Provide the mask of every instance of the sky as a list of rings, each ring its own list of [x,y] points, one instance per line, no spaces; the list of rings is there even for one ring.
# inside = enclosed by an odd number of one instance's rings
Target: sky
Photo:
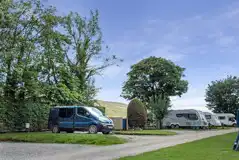
[[[128,103],[124,98],[120,97],[122,89],[123,82],[127,80],[126,73],[130,71],[130,66],[145,58],[152,56],[162,57],[171,60],[182,67],[186,68],[185,74],[189,84],[188,92],[181,97],[172,97],[172,104],[174,109],[191,108],[206,110],[205,93],[208,84],[212,81],[225,78],[229,75],[238,75],[239,71],[238,63],[239,57],[239,22],[239,1],[235,0],[216,0],[212,1],[204,0],[197,1],[185,0],[176,1],[172,0],[114,0],[42,0],[46,3],[55,6],[61,14],[66,14],[70,11],[78,12],[83,16],[88,16],[91,10],[98,9],[100,16],[100,26],[102,30],[105,43],[109,46],[111,52],[124,60],[119,67],[115,66],[109,68],[104,71],[102,76],[96,77],[96,86],[102,88],[96,97],[101,100],[114,101]]]

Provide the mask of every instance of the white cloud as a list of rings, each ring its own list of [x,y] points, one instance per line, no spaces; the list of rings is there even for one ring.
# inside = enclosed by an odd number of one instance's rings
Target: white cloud
[[[236,44],[236,42],[235,37],[231,36],[221,36],[218,41],[217,41],[220,46],[225,47],[229,47],[227,46],[232,45]]]
[[[103,77],[107,78],[107,77],[111,79],[117,78],[115,77],[118,76],[121,72],[123,69],[123,67],[117,66],[113,66],[106,68],[103,72]]]
[[[169,45],[165,45],[165,46],[160,47],[152,51],[149,55],[154,56],[160,57],[171,60],[175,62],[180,61],[184,58],[185,58],[185,55],[184,54],[176,53],[180,51],[176,50],[178,48],[174,48],[174,47]]]

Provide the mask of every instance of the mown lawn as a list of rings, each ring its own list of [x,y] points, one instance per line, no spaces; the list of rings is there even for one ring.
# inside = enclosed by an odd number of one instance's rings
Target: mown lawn
[[[2,141],[15,142],[26,142],[45,143],[56,143],[75,144],[80,144],[99,145],[106,145],[121,144],[126,142],[126,140],[115,136],[109,135],[89,134],[72,134],[62,133],[58,134],[48,133],[33,133],[29,132],[31,133],[10,133],[0,134],[0,142]]]
[[[188,143],[182,144],[172,147],[170,147],[151,152],[145,153],[142,154],[137,156],[131,157],[122,158],[119,160],[158,160],[156,159],[165,160],[238,160],[239,158],[239,152],[232,151],[232,147],[235,140],[237,134],[235,133],[231,133],[225,135],[213,137]]]
[[[176,132],[163,130],[129,130],[127,131],[116,131],[112,132],[115,134],[130,135],[156,135],[165,136],[176,135]]]

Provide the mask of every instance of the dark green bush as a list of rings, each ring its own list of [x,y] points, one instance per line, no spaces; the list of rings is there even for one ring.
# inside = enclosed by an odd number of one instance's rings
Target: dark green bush
[[[138,127],[143,128],[145,125],[147,121],[147,112],[145,107],[142,102],[137,99],[133,99],[128,105],[127,112],[128,123],[130,128],[136,128]]]
[[[12,131],[20,131],[25,129],[25,123],[30,123],[30,131],[40,131],[47,128],[47,124],[49,112],[49,106],[43,104],[30,102],[26,102],[24,103],[18,104],[14,104],[4,103],[4,106],[2,106],[3,114],[2,123],[6,126],[7,130]]]

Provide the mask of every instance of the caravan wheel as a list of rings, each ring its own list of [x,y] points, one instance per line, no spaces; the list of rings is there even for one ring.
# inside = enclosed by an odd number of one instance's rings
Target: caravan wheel
[[[179,129],[180,127],[177,123],[175,126],[176,129]]]
[[[174,126],[176,125],[172,124],[170,125],[171,129],[174,129],[176,127]]]

